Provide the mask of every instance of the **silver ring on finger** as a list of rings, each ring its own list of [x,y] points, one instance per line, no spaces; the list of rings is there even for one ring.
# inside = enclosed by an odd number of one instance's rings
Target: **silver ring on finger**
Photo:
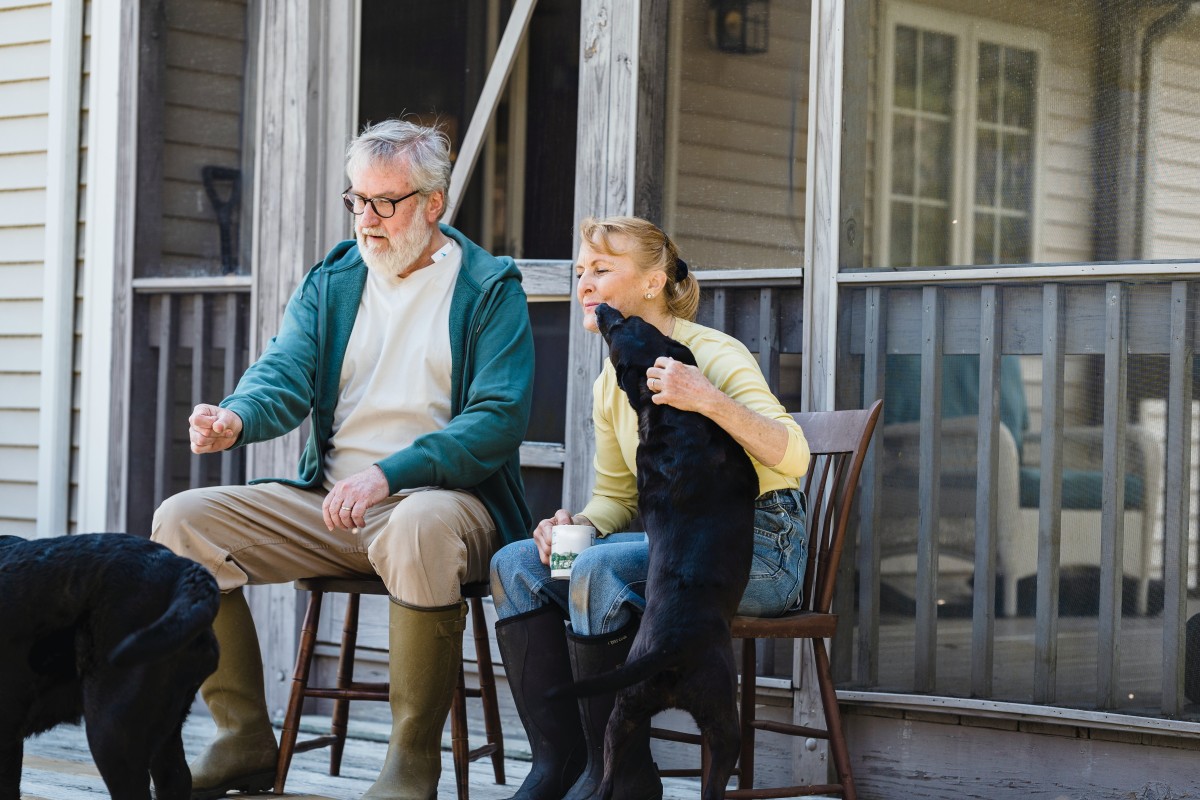
[[[352,511],[352,506],[343,505],[341,508],[342,511]]]

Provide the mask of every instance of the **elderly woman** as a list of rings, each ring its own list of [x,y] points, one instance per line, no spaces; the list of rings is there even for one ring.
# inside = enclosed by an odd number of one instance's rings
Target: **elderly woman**
[[[497,636],[516,705],[532,746],[533,767],[514,798],[533,800],[591,798],[603,774],[603,735],[614,701],[613,693],[574,702],[544,700],[548,688],[609,671],[625,661],[645,605],[648,546],[646,533],[621,532],[637,514],[635,458],[638,443],[637,417],[618,384],[610,362],[592,387],[596,444],[594,492],[590,502],[576,513],[562,508],[534,528],[533,538],[506,545],[492,559],[492,590],[498,617]],[[798,481],[807,468],[809,451],[802,431],[769,389],[754,358],[736,338],[694,323],[700,289],[670,238],[653,224],[638,218],[614,217],[581,222],[582,243],[575,267],[584,328],[596,333],[595,307],[604,302],[628,316],[639,316],[693,351],[698,368],[662,356],[647,373],[655,401],[710,417],[746,449],[758,474],[760,493],[756,503],[753,566],[738,613],[760,616],[776,616],[798,606],[807,556],[804,501]],[[631,800],[662,797],[662,786],[650,755],[648,724],[637,733],[614,796]],[[571,523],[596,527],[596,545],[579,554],[569,582],[552,579],[548,568],[552,526]]]

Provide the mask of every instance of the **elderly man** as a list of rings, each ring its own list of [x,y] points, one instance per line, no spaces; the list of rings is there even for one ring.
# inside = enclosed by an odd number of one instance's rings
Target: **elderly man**
[[[266,708],[259,644],[241,586],[283,582],[306,576],[380,575],[390,592],[390,683],[393,726],[383,772],[364,798],[435,798],[440,770],[440,740],[458,674],[466,609],[459,585],[488,579],[489,559],[498,546],[529,534],[532,525],[519,472],[518,451],[528,423],[533,372],[533,345],[524,292],[512,259],[494,257],[448,226],[440,225],[450,173],[449,142],[442,132],[396,119],[370,126],[348,146],[346,165],[351,184],[342,199],[356,218],[356,241],[341,242],[309,272],[290,300],[279,333],[220,406],[200,404],[189,418],[192,452],[209,453],[281,436],[311,418],[311,433],[295,479],[187,491],[166,500],[155,514],[152,538],[211,569],[224,593],[215,626],[221,649],[220,667],[200,689],[218,727],[217,737],[192,765],[194,798],[218,798],[230,790],[263,791],[273,784],[277,746]]]

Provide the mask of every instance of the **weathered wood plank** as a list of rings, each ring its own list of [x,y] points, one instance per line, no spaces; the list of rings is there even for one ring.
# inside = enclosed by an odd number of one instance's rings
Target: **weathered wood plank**
[[[980,291],[979,424],[977,452],[978,462],[975,521],[975,573],[973,590],[972,629],[972,695],[986,698],[992,695],[993,679],[995,613],[993,600],[995,596],[998,531],[998,498],[1000,402],[1001,324],[1003,315],[999,290],[995,285],[985,285]]]
[[[836,352],[837,266],[839,262],[839,180],[843,59],[844,3],[833,0],[815,0],[811,5],[811,63],[822,65],[822,69],[810,70],[807,170],[805,201],[804,267],[805,271],[805,340],[808,344],[802,379],[804,396],[801,411],[833,409],[836,366],[831,356]]]
[[[1105,286],[1107,311],[1104,368],[1103,475],[1100,563],[1100,586],[1097,655],[1097,705],[1102,708],[1117,707],[1120,681],[1122,595],[1123,583],[1123,559],[1125,536],[1124,529],[1128,360],[1127,292],[1122,284],[1114,282]]]
[[[1186,701],[1183,692],[1185,660],[1183,648],[1187,608],[1188,526],[1191,489],[1190,465],[1193,387],[1194,347],[1190,319],[1195,301],[1194,291],[1189,283],[1181,281],[1171,284],[1170,328],[1171,334],[1170,366],[1167,403],[1166,497],[1164,511],[1164,578],[1162,698],[1162,712],[1168,715],[1178,714]]]
[[[1043,362],[1042,383],[1043,387],[1039,509],[1036,632],[1034,663],[1034,702],[1049,704],[1055,700],[1058,637],[1062,486],[1061,477],[1063,446],[1061,432],[1061,423],[1064,407],[1063,401],[1065,336],[1067,314],[1063,304],[1065,293],[1061,284],[1046,284],[1043,288]]]
[[[260,4],[261,16],[252,21],[259,32],[257,44],[266,54],[261,63],[262,78],[258,83],[258,137],[243,145],[258,158],[254,201],[246,206],[254,212],[252,250],[257,292],[250,351],[252,359],[277,328],[287,300],[308,267],[334,242],[345,236],[345,211],[335,201],[312,203],[301,215],[286,198],[309,195],[333,199],[344,186],[343,150],[355,124],[352,111],[356,92],[354,66],[344,55],[352,50],[357,4],[348,0],[327,2],[307,1],[282,5]],[[251,597],[265,657],[269,707],[280,714],[285,703],[296,645],[297,611],[292,586],[254,587]],[[291,434],[252,449],[247,475],[293,474],[302,444],[300,435]]]
[[[919,488],[916,598],[916,657],[914,663],[914,687],[917,691],[932,692],[936,688],[937,597],[940,539],[939,535],[941,478],[940,432],[942,416],[942,350],[944,319],[941,291],[936,287],[928,287],[922,291],[921,403],[919,456]]]
[[[857,552],[859,606],[857,640],[858,653],[856,675],[859,682],[872,686],[878,683],[879,661],[880,559],[883,525],[882,490],[883,484],[882,433],[877,442],[869,448],[863,468],[860,490],[860,519],[859,548]],[[864,379],[862,403],[864,407],[884,396],[886,368],[886,312],[887,294],[877,286],[867,290],[864,328],[867,345],[864,355]]]
[[[640,3],[635,0],[584,0],[581,9],[581,28],[575,205],[575,218],[638,213],[633,192],[636,164],[636,147],[648,145],[639,139],[663,135],[661,131],[635,132],[637,122]],[[566,419],[573,421],[567,427],[563,487],[563,507],[573,511],[580,510],[590,496],[593,483],[594,439],[591,418],[591,387],[602,366],[604,356],[603,339],[582,329],[582,314],[577,304],[571,303]],[[578,231],[572,247],[578,249]]]

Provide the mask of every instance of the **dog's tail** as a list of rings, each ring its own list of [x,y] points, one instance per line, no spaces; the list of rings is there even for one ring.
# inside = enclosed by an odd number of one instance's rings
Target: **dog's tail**
[[[199,564],[190,563],[181,570],[174,586],[174,598],[162,616],[149,625],[128,635],[110,652],[109,661],[113,666],[124,667],[147,661],[177,651],[193,638],[203,628],[212,624],[219,608],[220,594],[215,580],[211,574]]]
[[[571,697],[577,698],[591,696],[618,690],[647,679],[673,666],[681,660],[682,654],[673,649],[664,648],[655,650],[629,661],[607,673],[551,688],[546,695],[547,699]]]

